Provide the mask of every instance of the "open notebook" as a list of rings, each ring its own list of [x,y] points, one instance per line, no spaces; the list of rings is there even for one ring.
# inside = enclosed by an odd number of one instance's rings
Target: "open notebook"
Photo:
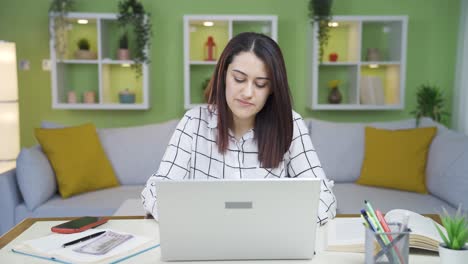
[[[21,254],[39,258],[68,263],[107,263],[111,262],[115,263],[153,248],[159,246],[158,241],[146,237],[133,235],[133,237],[119,245],[103,255],[95,255],[76,252],[73,249],[83,246],[85,244],[89,243],[98,238],[94,238],[78,244],[64,248],[62,246],[63,244],[88,235],[102,231],[111,231],[108,229],[91,229],[79,233],[69,234],[58,234],[54,233],[47,236],[25,241],[13,246],[12,251]],[[120,234],[125,234],[127,233],[113,231]]]
[[[329,222],[328,226],[327,245],[327,250],[330,251],[355,252],[365,252],[364,246],[365,240],[365,228],[363,225],[363,220],[360,218],[337,218]],[[443,242],[438,233],[434,225],[435,222],[444,232],[445,229],[431,219],[423,216],[417,213],[406,210],[396,209],[388,212],[385,216],[386,222],[400,222],[406,213],[409,215],[408,226],[412,231],[409,240],[409,248],[418,248],[437,252],[439,243]]]

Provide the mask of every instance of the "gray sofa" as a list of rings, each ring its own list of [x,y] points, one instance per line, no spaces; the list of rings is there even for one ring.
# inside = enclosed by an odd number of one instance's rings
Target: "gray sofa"
[[[0,234],[3,234],[23,219],[29,217],[77,216],[90,215],[112,215],[125,200],[138,199],[146,179],[156,170],[164,152],[168,141],[177,124],[177,119],[165,123],[135,127],[98,129],[98,133],[104,149],[122,186],[85,193],[64,200],[58,195],[54,176],[50,165],[38,146],[22,150],[18,158],[16,170],[12,170],[0,175]],[[330,179],[335,181],[334,192],[338,201],[338,213],[351,214],[359,212],[365,199],[370,200],[383,211],[399,208],[406,209],[421,213],[438,213],[443,205],[452,213],[460,202],[466,211],[468,203],[468,137],[454,132],[428,119],[421,120],[421,127],[438,126],[438,132],[430,147],[426,171],[426,184],[430,193],[425,195],[416,193],[358,185],[354,183],[359,176],[364,154],[364,126],[370,126],[389,129],[406,129],[415,127],[415,119],[391,122],[371,123],[338,123],[310,119],[306,119],[314,145],[325,172]],[[43,122],[43,127],[53,128],[59,126]]]

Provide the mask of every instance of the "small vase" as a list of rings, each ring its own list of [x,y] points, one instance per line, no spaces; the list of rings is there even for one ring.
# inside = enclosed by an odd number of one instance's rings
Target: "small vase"
[[[76,92],[74,91],[69,91],[67,95],[67,102],[71,104],[77,103],[77,99]]]
[[[84,103],[91,104],[95,103],[95,92],[91,91],[87,91],[83,93],[83,99],[84,97],[83,101]]]
[[[133,92],[131,92],[127,89],[124,90],[120,92],[119,93],[119,102],[125,104],[134,104],[135,102],[135,93]]]
[[[129,60],[130,58],[130,54],[128,49],[118,49],[118,53],[117,56],[119,60]]]
[[[380,50],[377,48],[368,48],[367,51],[367,55],[366,60],[369,61],[380,61],[382,59],[381,56]]]
[[[458,250],[449,249],[443,246],[446,244],[439,244],[439,249],[440,263],[443,264],[458,264],[467,263],[468,257],[468,248],[465,247],[464,249]]]
[[[332,104],[338,104],[340,103],[342,99],[342,95],[338,88],[339,87],[333,87],[332,89],[331,87],[328,97],[328,102]]]

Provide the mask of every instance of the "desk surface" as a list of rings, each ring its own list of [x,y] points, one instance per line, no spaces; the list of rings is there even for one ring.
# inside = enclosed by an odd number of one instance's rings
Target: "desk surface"
[[[26,219],[0,238],[0,262],[5,263],[50,263],[50,261],[32,258],[11,252],[11,246],[25,240],[32,239],[50,234],[50,228],[66,220],[73,219],[69,217],[63,217],[61,218],[34,218]],[[360,253],[356,253],[334,252],[324,251],[324,241],[326,233],[326,226],[318,228],[317,233],[317,242],[316,249],[317,255],[311,260],[301,260],[287,261],[283,260],[273,261],[261,261],[262,264],[273,264],[289,262],[296,264],[333,263],[342,263],[345,259],[347,263],[364,263],[364,254]],[[152,233],[156,236],[159,232],[159,227],[156,221],[152,219],[146,219],[142,216],[117,216],[111,218],[106,227],[123,232],[133,233],[137,235],[147,236]],[[167,263],[160,260],[160,249],[156,248],[134,257],[128,260],[127,263]],[[438,256],[433,254],[428,255],[422,254],[410,254],[410,263],[422,263],[427,264],[440,262]],[[235,263],[250,264],[258,264],[258,261],[239,261]],[[209,264],[226,263],[222,261],[210,261]],[[340,217],[354,217],[358,215],[340,215]],[[429,216],[435,220],[439,220],[436,215]],[[189,262],[190,264],[205,263],[207,262]]]

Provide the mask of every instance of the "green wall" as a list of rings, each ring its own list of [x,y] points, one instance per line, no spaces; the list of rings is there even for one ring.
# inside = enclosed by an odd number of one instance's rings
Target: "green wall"
[[[405,107],[404,111],[312,111],[307,109],[307,101],[310,87],[311,28],[309,23],[307,5],[309,0],[172,0],[142,1],[146,9],[151,12],[154,36],[151,51],[152,64],[150,70],[151,109],[147,111],[111,111],[55,110],[51,109],[51,87],[50,72],[41,70],[41,60],[49,57],[48,10],[50,0],[0,0],[0,39],[16,42],[18,60],[30,60],[31,70],[18,72],[20,104],[21,146],[30,146],[36,143],[32,129],[39,126],[42,119],[68,124],[77,124],[90,121],[95,123],[98,127],[113,127],[139,125],[158,122],[181,117],[185,111],[183,107],[183,14],[278,14],[278,39],[284,55],[294,102],[294,109],[304,116],[337,121],[361,121],[392,120],[408,118],[415,105],[415,90],[420,83],[431,82],[443,88],[448,99],[448,106],[451,110],[455,67],[457,37],[459,18],[459,0],[444,1],[440,0],[334,0],[333,12],[337,15],[409,15]],[[100,12],[104,13],[117,12],[117,0],[76,0],[75,12]]]

